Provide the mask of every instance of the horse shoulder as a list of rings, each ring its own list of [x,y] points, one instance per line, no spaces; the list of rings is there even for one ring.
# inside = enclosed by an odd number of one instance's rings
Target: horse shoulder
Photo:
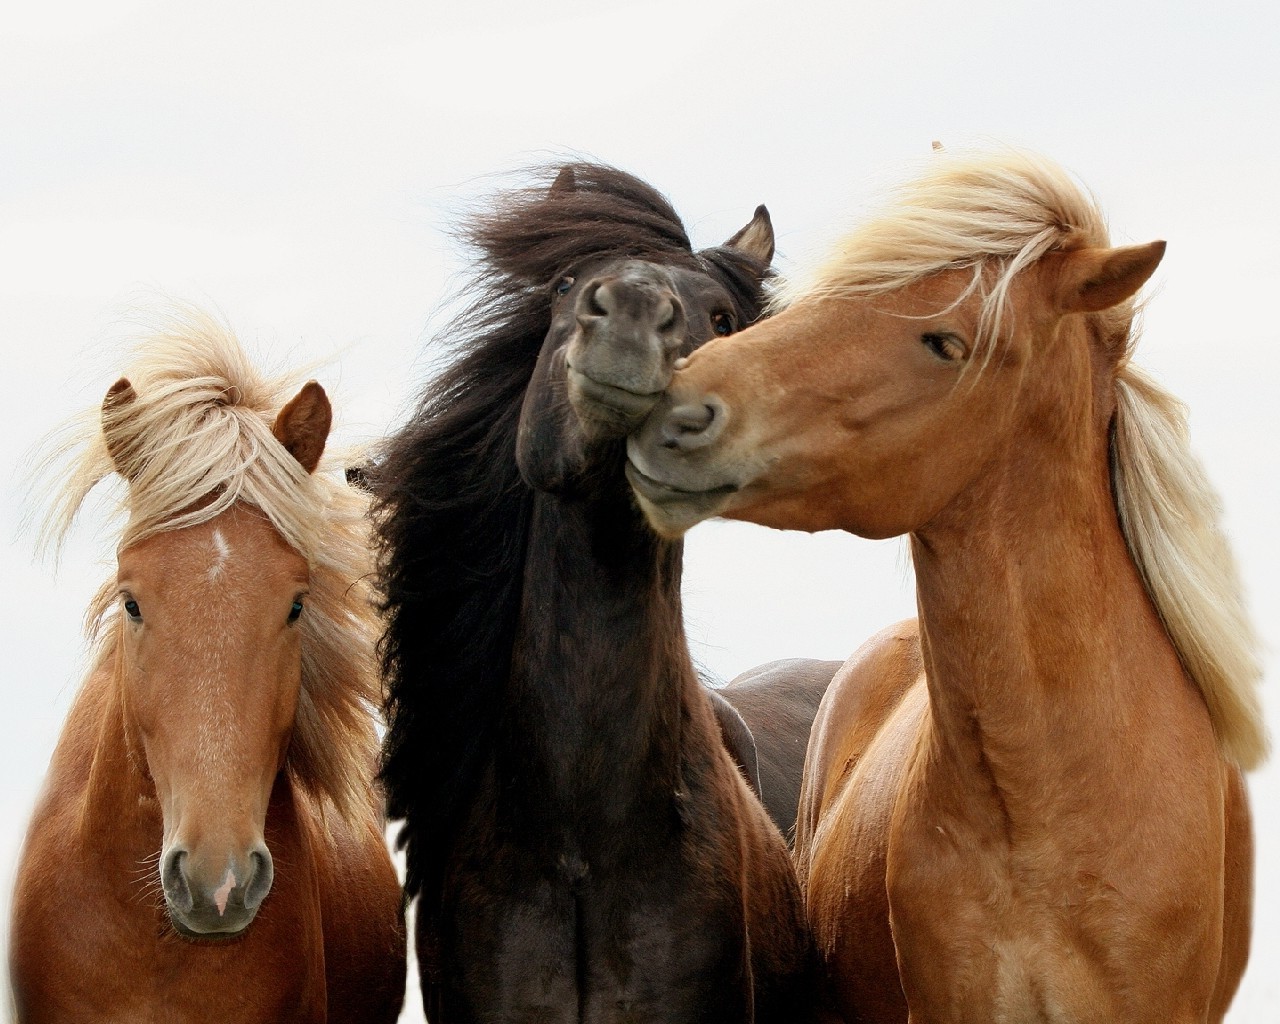
[[[804,772],[796,831],[797,856],[803,878],[809,849],[824,814],[839,797],[862,757],[913,683],[921,677],[921,661],[918,624],[909,619],[882,630],[863,644],[843,665],[829,684],[812,726]]]
[[[917,624],[909,620],[887,628],[868,640],[842,667],[828,689],[813,727],[797,824],[796,861],[814,934],[835,985],[836,1002],[844,1013],[856,1012],[857,1019],[906,1020],[906,1004],[899,985],[895,945],[890,929],[886,876],[890,824],[907,763],[927,707]]]

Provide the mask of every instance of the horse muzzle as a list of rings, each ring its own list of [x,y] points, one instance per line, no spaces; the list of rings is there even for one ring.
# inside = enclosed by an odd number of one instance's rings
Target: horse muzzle
[[[162,887],[170,919],[176,930],[186,938],[203,939],[230,938],[242,932],[252,921],[271,887],[273,879],[273,862],[265,844],[258,842],[242,855],[232,855],[216,859],[222,866],[211,871],[203,864],[198,865],[189,850],[176,844],[163,854],[160,867]]]

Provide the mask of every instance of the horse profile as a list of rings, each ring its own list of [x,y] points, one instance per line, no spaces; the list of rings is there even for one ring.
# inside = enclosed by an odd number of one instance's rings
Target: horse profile
[[[378,616],[365,582],[372,568],[364,495],[317,471],[332,420],[328,397],[314,380],[290,397],[289,381],[261,377],[226,330],[192,310],[139,344],[134,363],[61,450],[71,463],[48,527],[60,539],[90,491],[114,472],[126,481],[116,576],[102,587],[87,615],[95,638],[91,664],[53,755],[45,788],[30,825],[16,882],[11,929],[10,973],[19,1024],[51,1021],[394,1022],[404,997],[405,941],[400,889],[382,834],[381,801],[375,797]]]
[[[908,534],[916,572],[919,620],[888,628],[857,651],[834,681],[813,727],[795,844],[808,913],[847,1018],[862,1021],[1221,1021],[1248,959],[1253,846],[1242,771],[1260,763],[1266,748],[1254,686],[1259,670],[1229,551],[1217,523],[1217,502],[1188,445],[1182,408],[1132,364],[1134,296],[1159,264],[1165,243],[1112,248],[1100,213],[1061,168],[1031,154],[1009,153],[940,157],[880,215],[851,235],[771,319],[694,354],[630,445],[628,474],[653,524],[670,536],[715,513],[785,528],[846,530],[872,538]]]
[[[694,252],[670,204],[638,179],[607,167],[574,163],[547,185],[512,191],[471,224],[468,237],[482,255],[477,302],[457,322],[460,349],[371,472],[382,547],[381,578],[388,624],[382,647],[388,694],[383,772],[391,815],[403,818],[409,893],[417,897],[416,936],[426,1011],[433,1024],[488,1021],[766,1021],[806,1019],[813,959],[787,849],[720,742],[716,718],[687,653],[680,604],[681,545],[658,539],[634,507],[623,473],[625,435],[658,400],[676,360],[709,337],[735,331],[757,317],[774,239],[764,210],[723,246]]]

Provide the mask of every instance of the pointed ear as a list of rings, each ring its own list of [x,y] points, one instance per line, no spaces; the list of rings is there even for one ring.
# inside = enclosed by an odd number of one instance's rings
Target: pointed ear
[[[314,471],[323,453],[332,422],[331,405],[322,387],[316,381],[310,381],[301,390],[279,413],[272,428],[273,434],[309,473]]]
[[[130,407],[138,397],[130,381],[122,377],[108,389],[101,406],[101,423],[108,452],[118,473],[126,479],[130,478],[126,470],[138,468],[129,465],[128,446],[120,436],[117,427]]]
[[[1156,241],[1147,244],[1114,248],[1088,248],[1057,254],[1055,281],[1052,292],[1056,308],[1063,313],[1094,312],[1110,308],[1132,297],[1151,276],[1161,261],[1166,248],[1166,241]]]
[[[549,196],[554,196],[563,193],[570,193],[576,190],[576,177],[572,165],[566,165],[561,168],[549,190]]]
[[[756,209],[751,221],[724,243],[724,247],[738,250],[753,258],[766,267],[771,263],[775,249],[775,239],[770,217],[765,205],[760,205]]]

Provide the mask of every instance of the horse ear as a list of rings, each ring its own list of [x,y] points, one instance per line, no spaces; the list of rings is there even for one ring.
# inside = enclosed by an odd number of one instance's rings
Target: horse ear
[[[323,453],[332,422],[331,405],[323,388],[316,381],[309,381],[301,390],[278,414],[272,429],[273,434],[309,474],[314,471]]]
[[[735,249],[746,254],[766,267],[771,263],[775,249],[775,239],[770,217],[766,207],[760,204],[756,209],[751,221],[724,243],[724,247]]]
[[[117,427],[124,414],[138,397],[130,381],[122,376],[108,390],[101,405],[101,422],[107,449],[117,473],[129,480],[128,470],[137,468],[130,466],[127,456],[127,446],[119,435]]]
[[[561,168],[549,190],[549,196],[554,196],[566,193],[570,193],[576,190],[576,177],[572,166],[566,165]]]
[[[1053,293],[1057,309],[1064,313],[1097,312],[1114,306],[1132,297],[1151,276],[1161,261],[1166,248],[1166,241],[1156,241],[1147,244],[1114,248],[1087,248],[1060,254]]]

